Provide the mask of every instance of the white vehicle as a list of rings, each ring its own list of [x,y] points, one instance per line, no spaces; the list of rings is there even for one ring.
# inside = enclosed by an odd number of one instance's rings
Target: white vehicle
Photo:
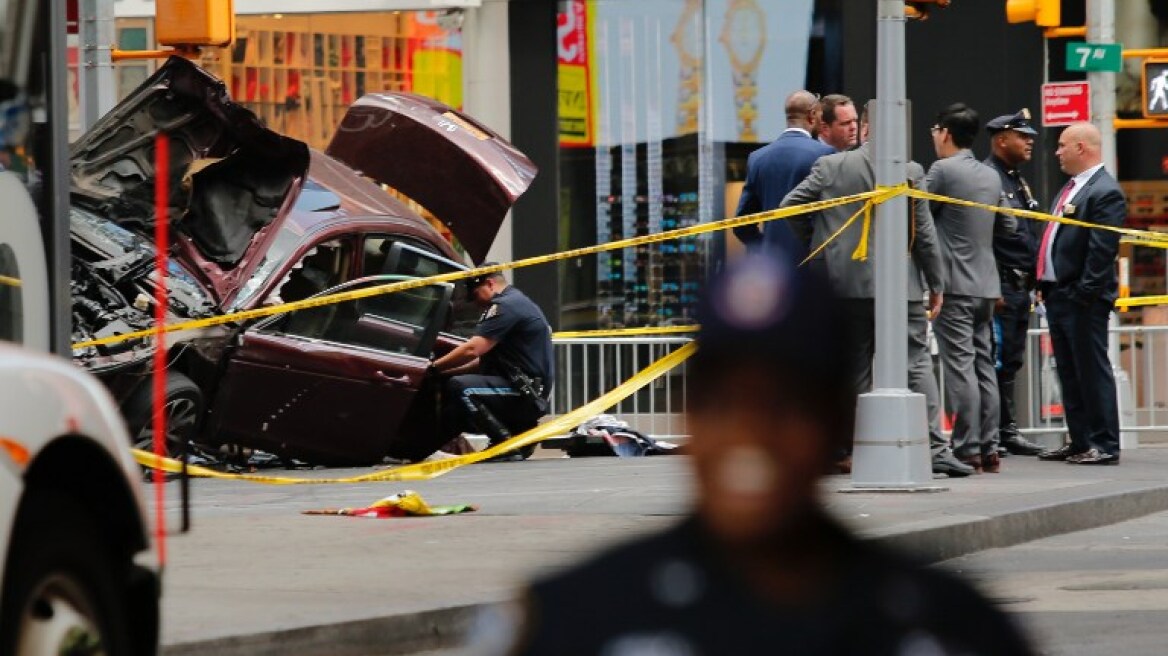
[[[80,655],[145,656],[156,654],[158,641],[158,581],[140,482],[141,474],[130,453],[128,435],[115,405],[103,385],[65,358],[49,355],[50,315],[49,276],[37,210],[29,193],[39,192],[37,163],[26,155],[37,146],[21,124],[37,92],[28,74],[38,60],[32,33],[37,10],[49,5],[38,0],[0,0],[0,225],[0,656]]]
[[[149,534],[140,484],[141,474],[128,449],[129,439],[116,406],[103,385],[68,360],[0,340],[0,630],[0,654],[30,655],[51,654],[154,654],[158,645],[158,584],[154,569],[137,564],[151,561]],[[0,336],[10,340],[26,336],[29,343],[45,341],[47,318],[39,308],[48,294],[40,239],[34,207],[14,175],[0,172],[0,194],[7,212],[0,230]]]

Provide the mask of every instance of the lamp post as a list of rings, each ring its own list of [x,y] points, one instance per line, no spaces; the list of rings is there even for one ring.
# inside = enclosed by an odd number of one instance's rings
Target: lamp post
[[[907,390],[907,360],[908,216],[909,198],[901,195],[880,204],[875,208],[874,229],[875,344],[874,389],[858,398],[851,486],[844,491],[936,491],[944,488],[933,485],[925,397]],[[893,186],[904,182],[908,158],[906,81],[905,76],[905,5],[903,0],[879,0],[877,34],[877,97],[872,114],[876,185]]]

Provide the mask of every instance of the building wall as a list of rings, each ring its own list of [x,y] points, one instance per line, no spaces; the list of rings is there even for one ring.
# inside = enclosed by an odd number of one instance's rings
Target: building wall
[[[1027,107],[1032,111],[1038,124],[1040,91],[1043,80],[1043,39],[1034,25],[1009,25],[1005,18],[1005,1],[988,2],[955,2],[923,22],[909,21],[906,26],[906,60],[907,94],[910,101],[911,151],[913,158],[927,167],[936,159],[929,133],[938,112],[952,102],[963,102],[978,111],[983,121]],[[855,3],[844,16],[844,91],[861,101],[876,95],[876,2]],[[1041,130],[1035,146],[1035,160],[1024,173],[1037,183],[1036,190],[1043,200],[1050,197],[1049,185],[1041,182],[1051,163],[1041,156],[1057,138]],[[981,157],[988,156],[989,138],[983,133],[974,145],[975,152]]]

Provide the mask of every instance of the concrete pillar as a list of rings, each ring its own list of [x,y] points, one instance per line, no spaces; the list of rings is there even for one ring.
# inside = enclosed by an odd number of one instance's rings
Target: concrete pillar
[[[481,7],[467,9],[462,29],[464,57],[464,111],[506,138],[511,140],[511,93],[508,14],[508,0],[483,0]],[[514,259],[512,218],[509,214],[488,254],[488,260],[507,262]]]
[[[116,40],[114,21],[114,0],[79,0],[79,30],[80,40],[78,68],[81,132],[85,131],[116,104],[116,86],[112,58],[112,49]]]

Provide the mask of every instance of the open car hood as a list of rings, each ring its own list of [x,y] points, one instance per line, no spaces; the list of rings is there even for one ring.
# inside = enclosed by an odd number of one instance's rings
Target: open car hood
[[[465,115],[433,99],[409,93],[384,92],[364,96],[350,107],[326,151],[330,155],[381,183],[392,187],[426,208],[451,230],[477,264],[483,261],[509,209],[530,185],[538,168],[517,149],[497,134]]]
[[[281,210],[307,173],[310,159],[307,145],[266,129],[252,112],[230,100],[222,82],[189,61],[173,56],[148,79],[103,117],[71,147],[73,201],[129,230],[151,238],[154,224],[155,136],[161,131],[170,135],[169,218],[175,227],[173,256],[199,275],[220,301],[232,294],[253,264],[250,257],[276,229]]]

